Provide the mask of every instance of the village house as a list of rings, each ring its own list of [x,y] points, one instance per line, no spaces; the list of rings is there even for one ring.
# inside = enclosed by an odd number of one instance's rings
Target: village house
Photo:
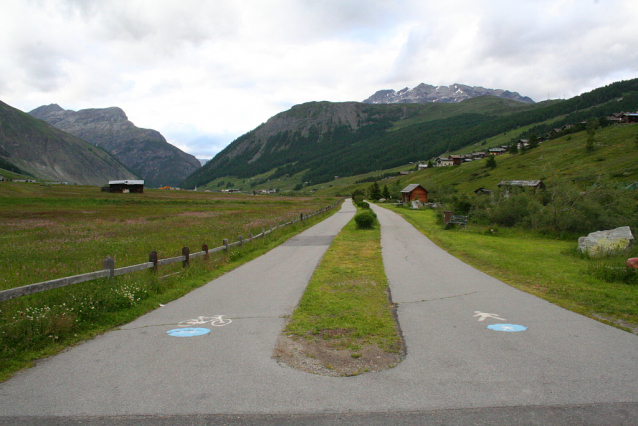
[[[452,165],[457,166],[461,165],[464,159],[464,156],[458,155],[450,155],[450,157],[449,157],[452,161]]]
[[[483,187],[477,189],[473,192],[477,195],[491,195],[493,194],[493,190],[490,190]]]
[[[402,191],[401,189],[402,201],[404,203],[410,203],[411,201],[418,200],[423,203],[427,203],[428,197],[428,191],[419,184],[411,184],[406,186]]]
[[[527,139],[520,139],[517,143],[517,150],[521,151],[524,147],[525,148],[529,147],[529,140]]]
[[[610,116],[606,117],[607,121],[613,124],[617,124],[621,123],[622,119],[621,118],[622,113],[612,113]]]
[[[506,149],[501,147],[496,147],[498,148],[492,148],[488,149],[489,155],[492,155],[497,156],[502,154],[506,152],[507,151]]]
[[[622,113],[620,116],[621,121],[620,122],[624,124],[633,123],[638,123],[638,113]]]
[[[439,156],[441,157],[437,157],[435,161],[435,165],[438,167],[452,166],[454,164],[453,160],[449,157]]]

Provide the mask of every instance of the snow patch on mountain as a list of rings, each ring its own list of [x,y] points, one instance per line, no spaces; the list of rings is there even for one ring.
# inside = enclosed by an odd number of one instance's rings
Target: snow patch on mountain
[[[433,86],[422,83],[411,89],[407,87],[397,92],[391,89],[387,89],[378,91],[373,95],[362,102],[367,103],[375,104],[398,103],[420,103],[441,102],[445,103],[460,102],[467,99],[485,95],[490,95],[526,103],[535,103],[532,99],[528,97],[520,95],[519,93],[501,89],[488,89],[478,86],[469,86],[461,84],[454,84],[450,86]]]

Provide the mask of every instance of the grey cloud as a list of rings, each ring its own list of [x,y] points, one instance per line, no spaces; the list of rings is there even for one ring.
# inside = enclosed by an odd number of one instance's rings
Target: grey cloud
[[[33,44],[26,44],[18,49],[15,58],[18,67],[26,74],[31,85],[38,90],[49,92],[58,88],[63,85],[66,79],[66,73],[62,68],[60,62],[64,59],[65,55],[53,46],[48,46],[41,42],[37,42]]]

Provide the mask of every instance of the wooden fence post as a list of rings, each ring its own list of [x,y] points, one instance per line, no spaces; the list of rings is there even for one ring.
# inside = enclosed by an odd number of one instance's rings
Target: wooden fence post
[[[202,243],[202,251],[205,252],[204,257],[206,260],[208,257],[208,245],[204,243],[203,245]]]
[[[228,239],[224,239],[223,242],[224,248],[225,246],[224,250],[227,251],[228,251],[229,247],[229,243]]]
[[[252,244],[253,240],[254,237],[252,232],[250,232],[249,235],[249,240]]]
[[[189,266],[190,255],[189,248],[187,247],[183,247],[182,252],[182,256],[186,257],[185,258],[185,260],[183,262],[183,266],[184,268],[188,266]]]
[[[239,235],[238,239],[239,245],[239,246],[243,246],[243,239],[242,235]]]
[[[157,273],[158,269],[158,255],[156,251],[151,251],[149,254],[149,262],[152,262],[154,265],[152,269],[151,268],[152,272],[153,272]]]
[[[108,270],[109,270],[109,279],[110,279],[114,278],[115,260],[109,256],[103,261],[103,269]]]

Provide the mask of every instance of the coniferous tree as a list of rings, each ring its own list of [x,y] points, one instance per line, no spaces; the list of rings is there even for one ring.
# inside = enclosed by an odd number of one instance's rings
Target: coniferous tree
[[[538,138],[536,134],[534,133],[533,132],[530,136],[529,141],[529,149],[533,149],[537,147],[538,147]]]
[[[381,198],[381,191],[377,182],[375,182],[370,186],[369,191],[369,195],[372,200],[377,200]]]
[[[485,166],[487,168],[493,169],[497,167],[497,164],[494,155],[491,155],[487,158]]]
[[[390,194],[386,184],[384,187],[382,193],[382,197],[386,199],[386,200],[390,199]]]

